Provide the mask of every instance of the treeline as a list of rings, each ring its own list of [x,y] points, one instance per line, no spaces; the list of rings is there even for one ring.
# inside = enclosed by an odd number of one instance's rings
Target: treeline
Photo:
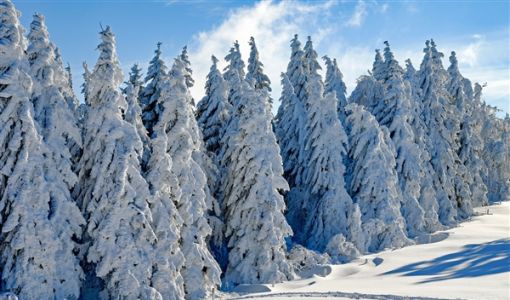
[[[13,292],[21,299],[205,299],[221,288],[228,290],[239,284],[279,282],[297,277],[316,264],[342,263],[363,254],[413,244],[416,239],[453,226],[473,216],[473,207],[507,199],[510,191],[510,117],[496,118],[496,109],[483,103],[481,86],[461,76],[454,51],[447,71],[442,64],[443,55],[432,40],[427,41],[419,71],[407,60],[405,69],[399,65],[386,41],[382,54],[377,49],[372,71],[358,79],[357,87],[348,98],[337,60],[325,56],[325,79],[320,75],[319,57],[309,37],[303,48],[297,35],[291,40],[291,55],[287,70],[281,75],[282,93],[278,102],[271,98],[270,78],[266,75],[253,37],[250,41],[250,56],[246,67],[236,42],[226,56],[227,67],[221,72],[213,55],[203,100],[195,101],[188,90],[195,84],[186,47],[167,68],[158,44],[146,74],[135,64],[127,79],[123,77],[116,51],[115,37],[108,26],[100,32],[99,58],[91,71],[84,63],[83,103],[79,103],[73,91],[70,67],[65,67],[57,47],[52,43],[42,15],[35,14],[26,38],[18,14],[10,0],[0,1],[0,251],[1,290]],[[278,113],[274,117],[271,112],[279,101]]]

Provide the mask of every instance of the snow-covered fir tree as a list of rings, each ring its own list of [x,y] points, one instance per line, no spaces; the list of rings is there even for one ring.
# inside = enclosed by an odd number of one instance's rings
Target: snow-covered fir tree
[[[186,84],[186,65],[180,58],[176,58],[170,71],[168,80],[164,78],[161,84],[160,96],[157,104],[161,107],[155,127],[163,128],[167,135],[167,152],[171,156],[173,163],[172,167],[179,182],[182,194],[177,205],[178,210],[182,219],[182,225],[180,234],[182,243],[181,250],[186,256],[185,263],[181,271],[184,281],[186,299],[201,299],[209,297],[211,293],[220,283],[220,271],[219,267],[208,249],[206,240],[211,233],[211,229],[206,219],[207,211],[211,209],[211,203],[207,203],[207,178],[198,160],[200,156],[196,153],[203,150],[199,141],[201,136],[193,112],[190,93]]]
[[[38,132],[38,127],[33,117],[34,113],[30,98],[32,91],[32,81],[29,75],[29,64],[24,52],[26,47],[21,26],[18,19],[19,15],[11,1],[3,0],[0,3],[0,39],[3,41],[0,46],[0,80],[2,87],[0,94],[0,163],[0,222],[2,230],[0,237],[0,262],[2,266],[2,290],[11,291],[23,299],[77,299],[80,294],[80,284],[83,273],[74,251],[77,246],[75,239],[79,238],[84,221],[78,208],[71,197],[69,189],[76,177],[68,165],[58,166],[63,161],[61,157],[55,156],[53,151],[57,145],[50,144],[61,142],[60,132],[55,132],[51,138],[44,140]],[[49,67],[44,75],[52,75]]]
[[[202,132],[205,146],[208,151],[218,156],[221,146],[220,141],[228,121],[231,108],[231,106],[228,102],[228,87],[221,73],[217,67],[218,59],[212,55],[212,65],[208,74],[205,87],[205,97],[198,103],[196,112],[198,124]]]
[[[361,75],[357,80],[357,84],[355,88],[351,94],[349,98],[349,103],[356,103],[363,106],[370,111],[374,111],[376,107],[382,107],[379,103],[383,97],[384,93],[384,88],[382,83],[374,78],[374,76],[368,75]]]
[[[187,46],[184,46],[181,52],[180,57],[180,58],[185,65],[185,69],[186,73],[185,77],[186,79],[186,86],[189,88],[193,87],[195,81],[194,80],[192,77],[193,72],[192,71],[191,67],[191,63],[189,59],[188,54]]]
[[[161,43],[157,43],[157,47],[154,53],[156,53],[149,64],[147,74],[144,80],[145,82],[145,86],[141,92],[141,96],[142,120],[148,132],[149,138],[152,134],[152,128],[157,120],[157,116],[159,112],[158,103],[159,96],[161,87],[160,88],[160,83],[167,75],[167,68],[161,56]]]
[[[467,218],[472,214],[471,193],[465,181],[466,169],[457,154],[457,147],[458,121],[455,107],[449,101],[449,94],[446,88],[447,80],[447,74],[442,65],[441,59],[443,54],[438,52],[433,41],[427,41],[424,58],[420,67],[419,82],[422,93],[422,99],[423,107],[422,116],[427,128],[428,142],[427,149],[431,156],[431,162],[435,172],[435,179],[445,192],[437,195],[441,222],[445,225],[450,225],[459,220]]]
[[[123,111],[124,120],[133,125],[136,129],[137,133],[141,140],[143,145],[143,150],[141,154],[140,161],[142,170],[145,170],[145,165],[148,159],[150,150],[149,142],[149,138],[145,127],[142,120],[142,112],[141,108],[139,104],[140,92],[140,86],[135,80],[134,82],[128,81],[123,91],[126,101],[126,107],[124,113]]]
[[[244,72],[245,64],[241,56],[240,47],[238,41],[235,41],[233,47],[230,48],[229,53],[225,56],[225,60],[226,60],[228,64],[224,70],[224,79],[228,82],[232,80],[235,76],[239,76],[243,81],[245,77],[245,70]]]
[[[239,81],[239,88],[240,98],[233,108],[235,117],[229,124],[232,134],[228,146],[227,155],[230,159],[226,169],[225,194],[223,205],[225,211],[226,229],[229,251],[229,260],[225,278],[227,285],[234,285],[244,283],[270,283],[279,282],[291,278],[292,272],[290,265],[286,259],[285,238],[291,235],[292,231],[284,217],[285,203],[281,192],[288,190],[288,185],[284,178],[278,146],[271,126],[271,115],[267,110],[268,95],[266,90],[255,90],[245,81]]]
[[[343,80],[343,75],[338,66],[336,59],[331,60],[328,56],[324,56],[323,59],[327,67],[325,79],[325,85],[324,90],[325,94],[326,94],[334,91],[337,98],[337,110],[340,118],[343,120],[345,116],[344,109],[347,104],[346,91],[346,86]]]
[[[184,264],[185,258],[181,249],[182,241],[180,240],[183,221],[177,209],[182,194],[177,177],[174,171],[172,159],[168,151],[168,138],[165,131],[166,127],[166,123],[159,122],[155,125],[153,136],[150,142],[151,147],[150,158],[147,164],[147,172],[146,177],[149,184],[149,188],[152,196],[150,205],[153,218],[153,227],[157,239],[155,245],[154,258],[152,268],[152,281],[153,285],[160,293],[163,299],[170,299],[175,300],[184,299],[184,282],[181,272]]]
[[[465,92],[466,87],[469,91],[471,85],[469,81],[462,76],[458,68],[458,63],[456,54],[453,50],[450,57],[450,65],[448,69],[449,79],[447,88],[457,109],[460,121],[460,146],[458,150],[458,154],[461,161],[467,169],[467,171],[464,177],[466,183],[469,187],[472,195],[473,206],[480,206],[488,204],[487,193],[487,188],[482,178],[482,173],[485,167],[480,157],[482,151],[483,143],[480,136],[481,130],[481,120],[476,118],[474,110],[477,108],[471,91]]]
[[[329,250],[335,261],[343,261],[357,256],[358,252],[355,246],[344,240],[352,241],[359,247],[364,247],[362,238],[353,234],[361,231],[361,221],[354,212],[355,208],[351,198],[346,190],[344,178],[345,168],[343,161],[347,154],[347,137],[336,112],[338,102],[334,91],[323,96],[324,92],[319,74],[309,79],[308,88],[308,93],[310,100],[308,108],[308,118],[306,126],[308,133],[305,146],[307,153],[307,159],[308,163],[303,175],[303,180],[306,191],[307,201],[306,205],[307,217],[301,239],[310,248],[320,251]],[[342,241],[342,243],[335,245],[337,241]]]
[[[208,74],[205,89],[206,94],[199,103],[198,101],[196,116],[198,124],[202,133],[205,149],[214,164],[215,168],[210,168],[206,175],[209,188],[211,192],[218,201],[221,208],[222,192],[220,188],[221,178],[221,154],[225,145],[221,142],[229,120],[231,106],[228,101],[228,86],[217,66],[218,60],[212,55],[212,65]],[[210,242],[210,246],[213,253],[220,266],[225,270],[228,259],[224,240],[223,227],[223,222],[215,224],[210,222],[213,231]],[[221,210],[219,214],[221,219]]]
[[[360,105],[353,103],[346,106],[346,130],[349,142],[349,163],[347,171],[348,177],[347,187],[353,201],[359,205],[365,242],[365,247],[361,250],[371,252],[389,248],[398,248],[411,244],[405,233],[406,224],[400,212],[401,195],[398,183],[398,179],[395,169],[395,155],[387,129],[380,126],[374,117]]]
[[[78,201],[87,220],[87,226],[84,238],[87,247],[86,252],[87,282],[94,285],[96,276],[102,279],[101,287],[94,286],[90,288],[102,288],[100,294],[91,297],[106,299],[116,298],[131,299],[157,299],[161,296],[151,283],[153,259],[153,244],[158,240],[151,224],[152,218],[148,186],[141,173],[139,159],[144,148],[134,126],[123,120],[122,109],[126,109],[126,102],[120,90],[120,85],[123,79],[115,47],[115,37],[108,26],[100,32],[102,42],[98,46],[99,58],[88,80],[87,88],[89,111],[85,125],[84,153],[80,162],[79,185],[76,191]]]
[[[380,49],[376,49],[375,52],[376,52],[373,65],[372,66],[372,73],[373,77],[377,80],[383,80],[384,76],[382,73],[384,68],[384,62],[382,56],[380,52]]]
[[[264,65],[260,62],[259,57],[259,53],[255,41],[255,40],[252,36],[249,41],[250,49],[250,56],[248,60],[248,68],[247,66],[248,71],[246,75],[246,79],[249,83],[253,85],[255,89],[265,89],[271,91],[270,83],[271,84],[269,77],[264,73],[263,69]]]
[[[301,172],[301,167],[298,162],[300,156],[302,151],[305,117],[305,112],[304,101],[306,101],[306,94],[304,86],[306,82],[306,75],[303,62],[303,50],[296,34],[291,42],[291,57],[284,77],[282,73],[282,95],[280,99],[280,105],[274,123],[276,136],[280,146],[285,175],[291,189],[296,186],[296,178]],[[286,200],[289,205],[293,200],[289,193]],[[292,226],[292,217],[289,220]]]
[[[415,118],[420,116],[415,115],[411,105],[411,87],[403,78],[404,72],[393,55],[388,42],[385,42],[384,55],[384,64],[380,66],[380,77],[384,87],[384,94],[378,105],[372,108],[372,113],[381,126],[388,128],[395,150],[396,169],[398,176],[398,180],[402,193],[401,212],[406,221],[408,235],[413,237],[419,234],[425,230],[424,210],[419,203],[420,195],[420,181],[424,174],[423,160],[422,153],[415,141],[414,133],[411,124]],[[433,199],[425,199],[421,199],[427,201],[424,205],[427,209],[437,209]],[[431,233],[439,228],[427,228]]]

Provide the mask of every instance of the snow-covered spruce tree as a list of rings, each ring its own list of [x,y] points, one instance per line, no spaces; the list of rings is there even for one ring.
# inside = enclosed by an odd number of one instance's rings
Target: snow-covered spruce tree
[[[261,61],[260,63],[258,50],[253,37],[251,37],[249,42],[250,48],[250,56],[248,60],[248,71],[246,75],[246,79],[249,83],[253,85],[255,89],[265,89],[271,91],[270,83],[271,84],[269,77],[264,73],[263,68],[264,66]]]
[[[240,47],[238,41],[235,41],[233,47],[230,47],[229,54],[225,56],[225,60],[229,63],[224,69],[224,79],[228,82],[232,80],[235,76],[239,76],[243,81],[245,77],[245,70],[244,72],[245,64],[241,56]]]
[[[222,138],[228,124],[231,107],[228,101],[228,87],[220,71],[218,70],[216,57],[212,56],[212,65],[208,74],[205,88],[206,94],[199,103],[198,101],[196,116],[198,124],[202,133],[205,150],[214,164],[214,168],[209,168],[206,173],[209,190],[220,203],[222,199],[222,192],[220,188],[221,176],[219,171],[221,167],[221,153],[225,145],[221,143]],[[224,239],[221,208],[217,214],[221,219],[209,219],[212,230],[210,245],[212,252],[222,269],[225,270],[228,262],[227,251],[226,245]],[[222,204],[218,203],[219,209]],[[219,222],[213,223],[214,220]]]
[[[291,42],[291,57],[284,77],[282,73],[282,84],[283,88],[280,100],[280,104],[274,123],[276,136],[281,149],[285,177],[288,182],[291,189],[296,186],[296,178],[301,172],[301,167],[298,162],[302,150],[305,116],[304,101],[306,101],[306,94],[304,86],[306,82],[306,75],[303,63],[303,52],[297,35],[295,35]],[[294,191],[292,191],[286,196],[288,205],[293,206],[294,196]],[[287,215],[289,222],[293,226],[293,217]],[[289,213],[292,215],[295,211],[289,207]],[[295,207],[300,207],[298,203]]]
[[[248,60],[248,71],[246,75],[246,79],[249,83],[253,85],[255,89],[265,89],[270,92],[271,90],[271,82],[268,76],[264,73],[263,68],[264,66],[261,61],[260,63],[258,50],[253,37],[251,37],[249,42],[250,48],[250,56]],[[269,96],[268,107],[268,111],[272,111],[273,99]]]
[[[136,129],[137,133],[141,140],[143,145],[143,150],[140,157],[140,161],[142,170],[145,171],[146,164],[148,160],[150,151],[149,138],[145,127],[142,120],[142,111],[139,102],[140,86],[135,82],[128,81],[123,91],[126,101],[126,107],[124,113],[123,111],[124,120],[133,125]]]
[[[445,225],[450,225],[459,220],[467,218],[472,214],[471,193],[465,181],[466,170],[457,154],[458,119],[455,115],[456,109],[449,101],[449,94],[446,88],[447,80],[447,74],[442,65],[441,59],[443,54],[438,52],[433,41],[426,41],[425,55],[420,68],[419,81],[422,92],[422,103],[423,107],[422,116],[427,128],[428,142],[427,148],[431,156],[431,162],[435,172],[435,178],[446,194],[437,194],[441,222]]]
[[[381,126],[385,126],[389,131],[395,150],[396,168],[400,187],[402,194],[401,211],[402,215],[406,221],[408,235],[412,237],[416,236],[425,231],[424,210],[419,203],[420,195],[420,180],[424,175],[423,159],[419,147],[415,142],[414,133],[411,126],[413,119],[417,117],[411,107],[411,87],[403,78],[404,72],[393,55],[388,42],[385,42],[384,57],[384,64],[380,66],[380,77],[384,87],[384,94],[377,106],[373,107],[372,113]],[[428,209],[437,210],[432,199],[422,199],[428,201],[423,205]],[[431,233],[439,228],[427,228]]]
[[[414,118],[409,120],[413,130],[415,141],[421,153],[422,176],[420,179],[420,195],[419,202],[423,209],[425,214],[425,227],[429,231],[435,231],[445,228],[439,221],[439,207],[437,199],[437,195],[444,195],[443,189],[438,180],[435,180],[435,172],[430,161],[430,154],[427,149],[427,145],[429,145],[426,125],[422,117],[423,113],[423,107],[421,99],[421,90],[419,86],[419,82],[418,73],[414,67],[410,59],[406,59],[406,70],[403,78],[409,83],[411,90],[410,103]]]
[[[192,71],[191,67],[191,63],[189,60],[187,48],[187,46],[184,46],[181,52],[180,57],[180,58],[185,65],[185,69],[186,73],[185,77],[186,79],[186,86],[189,88],[193,87],[194,83],[194,79],[192,77],[193,72]]]
[[[146,85],[142,90],[140,95],[141,99],[142,117],[143,122],[147,130],[149,137],[152,135],[152,128],[157,120],[157,115],[159,114],[158,101],[161,87],[159,85],[166,75],[167,68],[161,56],[161,43],[157,43],[157,47],[155,51],[155,55],[150,62],[146,76],[144,80]]]
[[[33,79],[34,87],[32,95],[32,100],[34,107],[34,118],[38,125],[39,130],[52,153],[52,158],[62,174],[64,180],[68,185],[67,189],[71,190],[78,179],[72,170],[81,152],[81,134],[74,109],[76,107],[73,103],[69,104],[66,99],[66,92],[68,97],[74,98],[72,93],[66,73],[55,55],[55,46],[50,42],[47,28],[44,22],[44,16],[36,13],[33,18],[28,36],[29,43],[27,53],[30,69],[30,74]]]
[[[33,115],[33,109],[30,99],[32,86],[27,59],[24,52],[25,46],[23,30],[18,21],[19,14],[9,0],[1,0],[0,5],[0,58],[0,83],[1,87],[0,98],[0,192],[0,248],[1,282],[2,290],[13,292],[21,299],[78,299],[80,292],[80,282],[83,274],[74,252],[77,245],[74,241],[81,233],[81,225],[85,222],[68,189],[68,183],[54,160],[52,149],[40,136]],[[70,181],[75,178],[73,173],[69,171]],[[59,140],[55,138],[52,142]]]
[[[353,241],[358,247],[364,247],[363,241],[356,236],[352,236],[352,232],[361,232],[361,219],[351,220],[355,216],[353,203],[351,198],[346,191],[344,178],[345,168],[343,161],[346,155],[347,137],[336,112],[337,101],[334,91],[323,96],[323,87],[319,74],[309,79],[308,90],[310,101],[308,109],[308,119],[306,125],[308,133],[305,146],[308,164],[303,177],[307,198],[307,222],[303,231],[304,235],[302,239],[309,248],[320,251],[329,250],[335,261],[344,261],[352,258],[359,254],[355,246],[344,240]],[[336,240],[343,242],[334,246]],[[351,230],[350,226],[358,226]]]
[[[173,163],[172,167],[179,182],[182,192],[177,207],[182,219],[181,235],[181,251],[185,254],[186,260],[181,272],[184,280],[186,299],[200,299],[207,298],[210,294],[220,283],[220,269],[208,249],[206,240],[211,233],[211,229],[207,222],[206,216],[208,211],[211,207],[206,198],[207,181],[206,176],[202,170],[197,152],[202,151],[200,143],[200,133],[193,112],[191,104],[191,96],[186,85],[186,76],[185,64],[180,58],[176,58],[170,72],[168,82],[165,78],[161,83],[160,97],[157,104],[161,108],[155,128],[163,128],[167,135],[167,152],[171,156]]]
[[[473,98],[468,98],[474,94],[471,92],[466,93],[465,89],[470,87],[470,82],[461,75],[458,66],[456,54],[453,50],[449,59],[451,64],[448,69],[449,79],[447,88],[457,108],[457,113],[461,119],[460,126],[460,146],[458,150],[458,154],[461,161],[467,169],[464,179],[469,187],[472,195],[472,206],[482,206],[488,204],[487,193],[487,188],[482,178],[482,173],[485,167],[483,162],[480,157],[483,147],[483,143],[480,136],[482,123],[475,116],[476,112],[473,110],[477,109]]]
[[[326,94],[331,92],[335,92],[337,99],[337,110],[340,118],[344,121],[345,115],[344,109],[347,104],[346,91],[346,86],[343,80],[343,75],[339,69],[337,63],[336,59],[331,60],[328,56],[323,56],[323,60],[324,60],[327,67],[325,79],[325,84],[324,93]]]
[[[79,184],[76,190],[78,201],[87,220],[87,228],[83,239],[87,246],[85,267],[88,273],[87,283],[94,284],[95,275],[103,280],[102,289],[99,295],[90,295],[95,298],[112,299],[158,299],[161,295],[152,287],[153,245],[157,239],[151,224],[152,216],[150,206],[150,196],[147,183],[142,176],[138,159],[142,152],[142,143],[134,127],[123,119],[121,108],[126,109],[126,102],[120,90],[122,75],[116,52],[114,35],[108,27],[100,32],[102,42],[98,46],[99,58],[88,80],[87,88],[89,111],[85,125],[84,153],[80,162]]]
[[[162,299],[170,299],[175,300],[184,299],[184,281],[181,273],[185,259],[180,247],[182,242],[180,236],[183,221],[177,209],[181,196],[181,191],[177,177],[174,172],[172,159],[167,151],[168,147],[168,138],[165,131],[167,123],[159,122],[155,124],[153,136],[150,142],[151,147],[150,158],[147,164],[147,171],[146,175],[152,197],[150,206],[153,217],[153,227],[157,239],[155,245],[154,259],[152,269],[152,285],[161,293]],[[166,96],[163,92],[160,96]]]
[[[372,73],[373,77],[377,80],[382,80],[384,79],[384,75],[382,74],[384,67],[384,62],[381,53],[380,54],[380,49],[376,49],[375,52],[376,52],[372,68]]]
[[[277,143],[272,129],[270,115],[266,110],[268,98],[267,90],[255,90],[245,81],[241,81],[240,86],[240,101],[234,106],[234,112],[237,117],[237,127],[229,141],[230,161],[226,170],[227,175],[225,199],[223,203],[225,212],[226,228],[226,236],[228,240],[229,254],[229,262],[224,280],[228,286],[244,283],[269,283],[280,282],[292,277],[291,268],[285,257],[285,239],[293,233],[284,216],[285,204],[281,193],[289,188],[283,176],[283,171]]]
[[[398,179],[395,169],[395,155],[387,129],[379,126],[375,118],[361,106],[353,103],[346,107],[347,118],[345,127],[349,141],[349,163],[347,171],[348,177],[347,187],[353,201],[359,205],[365,242],[364,251],[374,252],[387,248],[397,248],[405,246],[411,243],[407,238],[405,232],[406,224],[400,212],[401,195],[398,184]]]
[[[228,102],[228,88],[226,83],[217,67],[218,59],[212,55],[212,65],[208,74],[205,89],[205,97],[198,103],[196,112],[198,124],[202,132],[205,146],[207,151],[214,154],[215,156],[219,155],[221,146],[220,142],[224,131],[229,119],[229,113],[231,109],[231,106]]]

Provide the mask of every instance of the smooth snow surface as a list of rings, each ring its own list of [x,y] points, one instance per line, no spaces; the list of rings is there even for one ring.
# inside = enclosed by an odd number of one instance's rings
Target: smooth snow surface
[[[239,296],[231,294],[224,299],[305,299],[309,300],[329,298],[340,299],[406,299],[406,295],[412,299],[431,298],[492,300],[509,299],[510,291],[510,202],[500,204],[476,209],[477,213],[484,214],[462,223],[458,227],[436,234],[431,239],[433,243],[415,245],[392,251],[387,251],[364,256],[348,264],[332,266],[332,271],[328,276],[292,281],[274,285],[266,285],[272,292]],[[437,238],[449,235],[446,239]],[[485,215],[489,209],[489,215]]]

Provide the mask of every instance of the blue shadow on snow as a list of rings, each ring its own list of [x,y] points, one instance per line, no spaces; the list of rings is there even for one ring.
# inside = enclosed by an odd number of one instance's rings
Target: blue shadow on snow
[[[406,265],[383,274],[396,274],[400,273],[406,276],[432,276],[431,278],[424,280],[418,283],[425,283],[451,279],[482,276],[507,272],[510,272],[510,239],[502,239],[482,244],[472,244],[464,246],[463,250],[453,253],[438,257],[432,260],[418,262]]]

